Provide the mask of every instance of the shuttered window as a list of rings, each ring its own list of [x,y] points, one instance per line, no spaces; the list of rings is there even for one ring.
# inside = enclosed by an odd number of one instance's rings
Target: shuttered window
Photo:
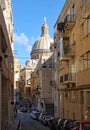
[[[80,93],[80,104],[84,104],[84,95],[82,90]]]
[[[90,52],[88,52],[88,68],[90,68]]]
[[[87,94],[87,105],[90,106],[90,91],[88,91]]]
[[[90,19],[88,19],[88,33],[90,33]]]

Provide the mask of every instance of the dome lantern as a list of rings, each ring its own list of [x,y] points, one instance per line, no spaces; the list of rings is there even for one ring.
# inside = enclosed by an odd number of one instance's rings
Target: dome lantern
[[[46,22],[46,17],[44,17],[44,22],[41,28],[42,32],[41,36],[48,35],[48,26]]]

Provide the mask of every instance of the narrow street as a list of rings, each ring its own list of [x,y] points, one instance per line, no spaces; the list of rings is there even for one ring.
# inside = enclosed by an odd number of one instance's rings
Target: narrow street
[[[40,122],[36,120],[31,119],[30,114],[31,113],[19,113],[18,115],[18,119],[20,119],[20,129],[18,130],[48,130],[50,129],[46,126],[45,126]]]

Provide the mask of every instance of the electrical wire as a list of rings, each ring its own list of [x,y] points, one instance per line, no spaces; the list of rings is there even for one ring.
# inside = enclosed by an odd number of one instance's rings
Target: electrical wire
[[[30,59],[30,57],[17,57],[15,58],[26,59]]]

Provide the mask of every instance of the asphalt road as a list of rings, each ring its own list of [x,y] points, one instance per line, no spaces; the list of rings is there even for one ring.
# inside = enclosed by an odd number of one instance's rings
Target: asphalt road
[[[46,126],[45,126],[40,122],[36,120],[31,119],[30,114],[31,113],[19,113],[18,116],[18,120],[19,118],[21,123],[20,124],[20,130],[51,130]]]

